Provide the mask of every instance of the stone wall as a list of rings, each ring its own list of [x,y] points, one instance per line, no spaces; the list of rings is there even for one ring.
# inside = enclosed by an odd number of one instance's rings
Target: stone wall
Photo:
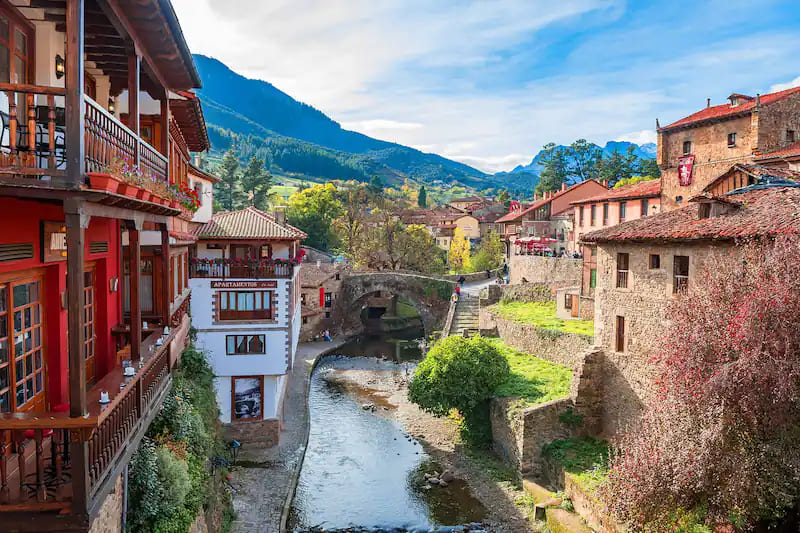
[[[226,441],[235,440],[244,443],[250,448],[268,448],[277,445],[279,441],[280,429],[280,421],[277,419],[269,419],[265,420],[239,422],[230,424],[223,424],[223,430]]]
[[[564,365],[574,369],[582,361],[583,353],[592,343],[592,338],[588,336],[552,330],[543,329],[530,324],[517,323],[493,313],[488,309],[481,307],[479,317],[479,328],[483,330],[496,330],[497,334],[508,345],[518,350],[532,354],[545,360]]]
[[[509,267],[510,283],[514,285],[524,283],[536,283],[545,284],[553,288],[558,288],[570,286],[580,286],[581,282],[582,261],[578,259],[539,256],[531,255],[519,255],[511,254]]]
[[[113,488],[104,501],[96,517],[92,522],[89,533],[122,533],[122,522],[123,506],[125,495],[123,489],[123,475],[119,475],[116,480]]]
[[[505,285],[501,287],[502,290],[501,299],[525,302],[542,302],[551,301],[553,294],[553,290],[547,285],[542,283],[536,284],[531,284],[509,285]]]

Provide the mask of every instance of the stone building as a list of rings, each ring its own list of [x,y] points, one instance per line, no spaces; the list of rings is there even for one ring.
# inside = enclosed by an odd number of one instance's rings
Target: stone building
[[[734,93],[728,97],[729,103],[711,106],[709,101],[706,108],[658,129],[657,161],[661,170],[662,184],[662,210],[670,210],[685,205],[686,201],[701,192],[709,183],[736,163],[754,163],[757,159],[782,164],[781,150],[800,141],[800,87],[754,97]],[[777,154],[773,159],[768,154]]]
[[[667,306],[679,293],[693,287],[698,270],[715,250],[736,250],[736,239],[800,232],[798,209],[800,202],[800,183],[774,178],[761,177],[755,184],[728,192],[721,196],[700,195],[679,209],[601,229],[584,235],[583,242],[596,246],[597,282],[595,289],[595,343],[604,352],[603,379],[602,434],[610,438],[635,420],[651,393],[652,368],[649,362],[658,349],[664,330]]]
[[[301,317],[300,340],[305,342],[320,336],[322,331],[335,329],[332,314],[335,300],[341,292],[342,281],[347,274],[348,268],[344,262],[336,261],[332,255],[316,250],[306,254],[306,259],[301,270]]]

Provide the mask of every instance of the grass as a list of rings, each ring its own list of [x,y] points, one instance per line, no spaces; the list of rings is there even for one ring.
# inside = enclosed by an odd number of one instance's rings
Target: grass
[[[556,462],[562,466],[566,472],[572,474],[581,486],[589,492],[594,492],[606,478],[608,471],[608,461],[609,447],[606,441],[589,437],[578,437],[565,440],[555,441],[544,446],[543,451],[545,457]]]
[[[505,302],[501,301],[490,308],[500,315],[515,322],[535,325],[540,328],[584,335],[593,336],[594,330],[594,322],[579,319],[564,320],[556,316],[556,305],[555,301],[543,302]]]
[[[524,406],[530,406],[561,398],[568,397],[572,375],[572,370],[564,366],[546,361],[527,353],[516,350],[504,344],[500,338],[493,338],[489,340],[501,351],[506,358],[511,368],[511,376],[495,392],[498,397],[506,397],[519,396]]]

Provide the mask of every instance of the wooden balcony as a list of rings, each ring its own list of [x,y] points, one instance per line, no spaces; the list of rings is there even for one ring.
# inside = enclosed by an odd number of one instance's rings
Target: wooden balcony
[[[0,83],[0,90],[6,94],[8,99],[8,114],[0,113],[0,180],[25,178],[44,187],[67,186],[67,146],[64,100],[67,91],[63,88],[4,83]],[[126,160],[139,166],[145,176],[155,181],[168,182],[168,159],[88,96],[84,95],[84,120],[83,127],[85,142],[84,160],[85,172],[103,172],[117,160]]]
[[[177,358],[170,348],[177,335],[185,335],[184,328],[174,328],[162,344],[156,341],[162,337],[163,328],[157,328],[141,342],[141,357],[135,376],[125,377],[121,367],[116,367],[87,392],[87,416],[73,418],[66,412],[32,414],[18,413],[0,415],[0,523],[7,524],[16,530],[51,530],[55,523],[67,529],[81,526],[103,501],[158,410],[171,382],[171,372]],[[110,403],[100,404],[101,391],[108,391]]]
[[[224,279],[228,278],[241,279],[289,279],[293,277],[294,269],[294,265],[286,263],[280,263],[257,265],[249,265],[245,264],[241,265],[218,263],[213,262],[209,263],[198,263],[192,262],[190,265],[190,278],[217,278]]]

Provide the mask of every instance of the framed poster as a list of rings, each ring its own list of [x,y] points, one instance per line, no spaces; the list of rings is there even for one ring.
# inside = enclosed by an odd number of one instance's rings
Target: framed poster
[[[232,421],[260,420],[263,418],[263,376],[248,376],[246,377],[232,377]]]

